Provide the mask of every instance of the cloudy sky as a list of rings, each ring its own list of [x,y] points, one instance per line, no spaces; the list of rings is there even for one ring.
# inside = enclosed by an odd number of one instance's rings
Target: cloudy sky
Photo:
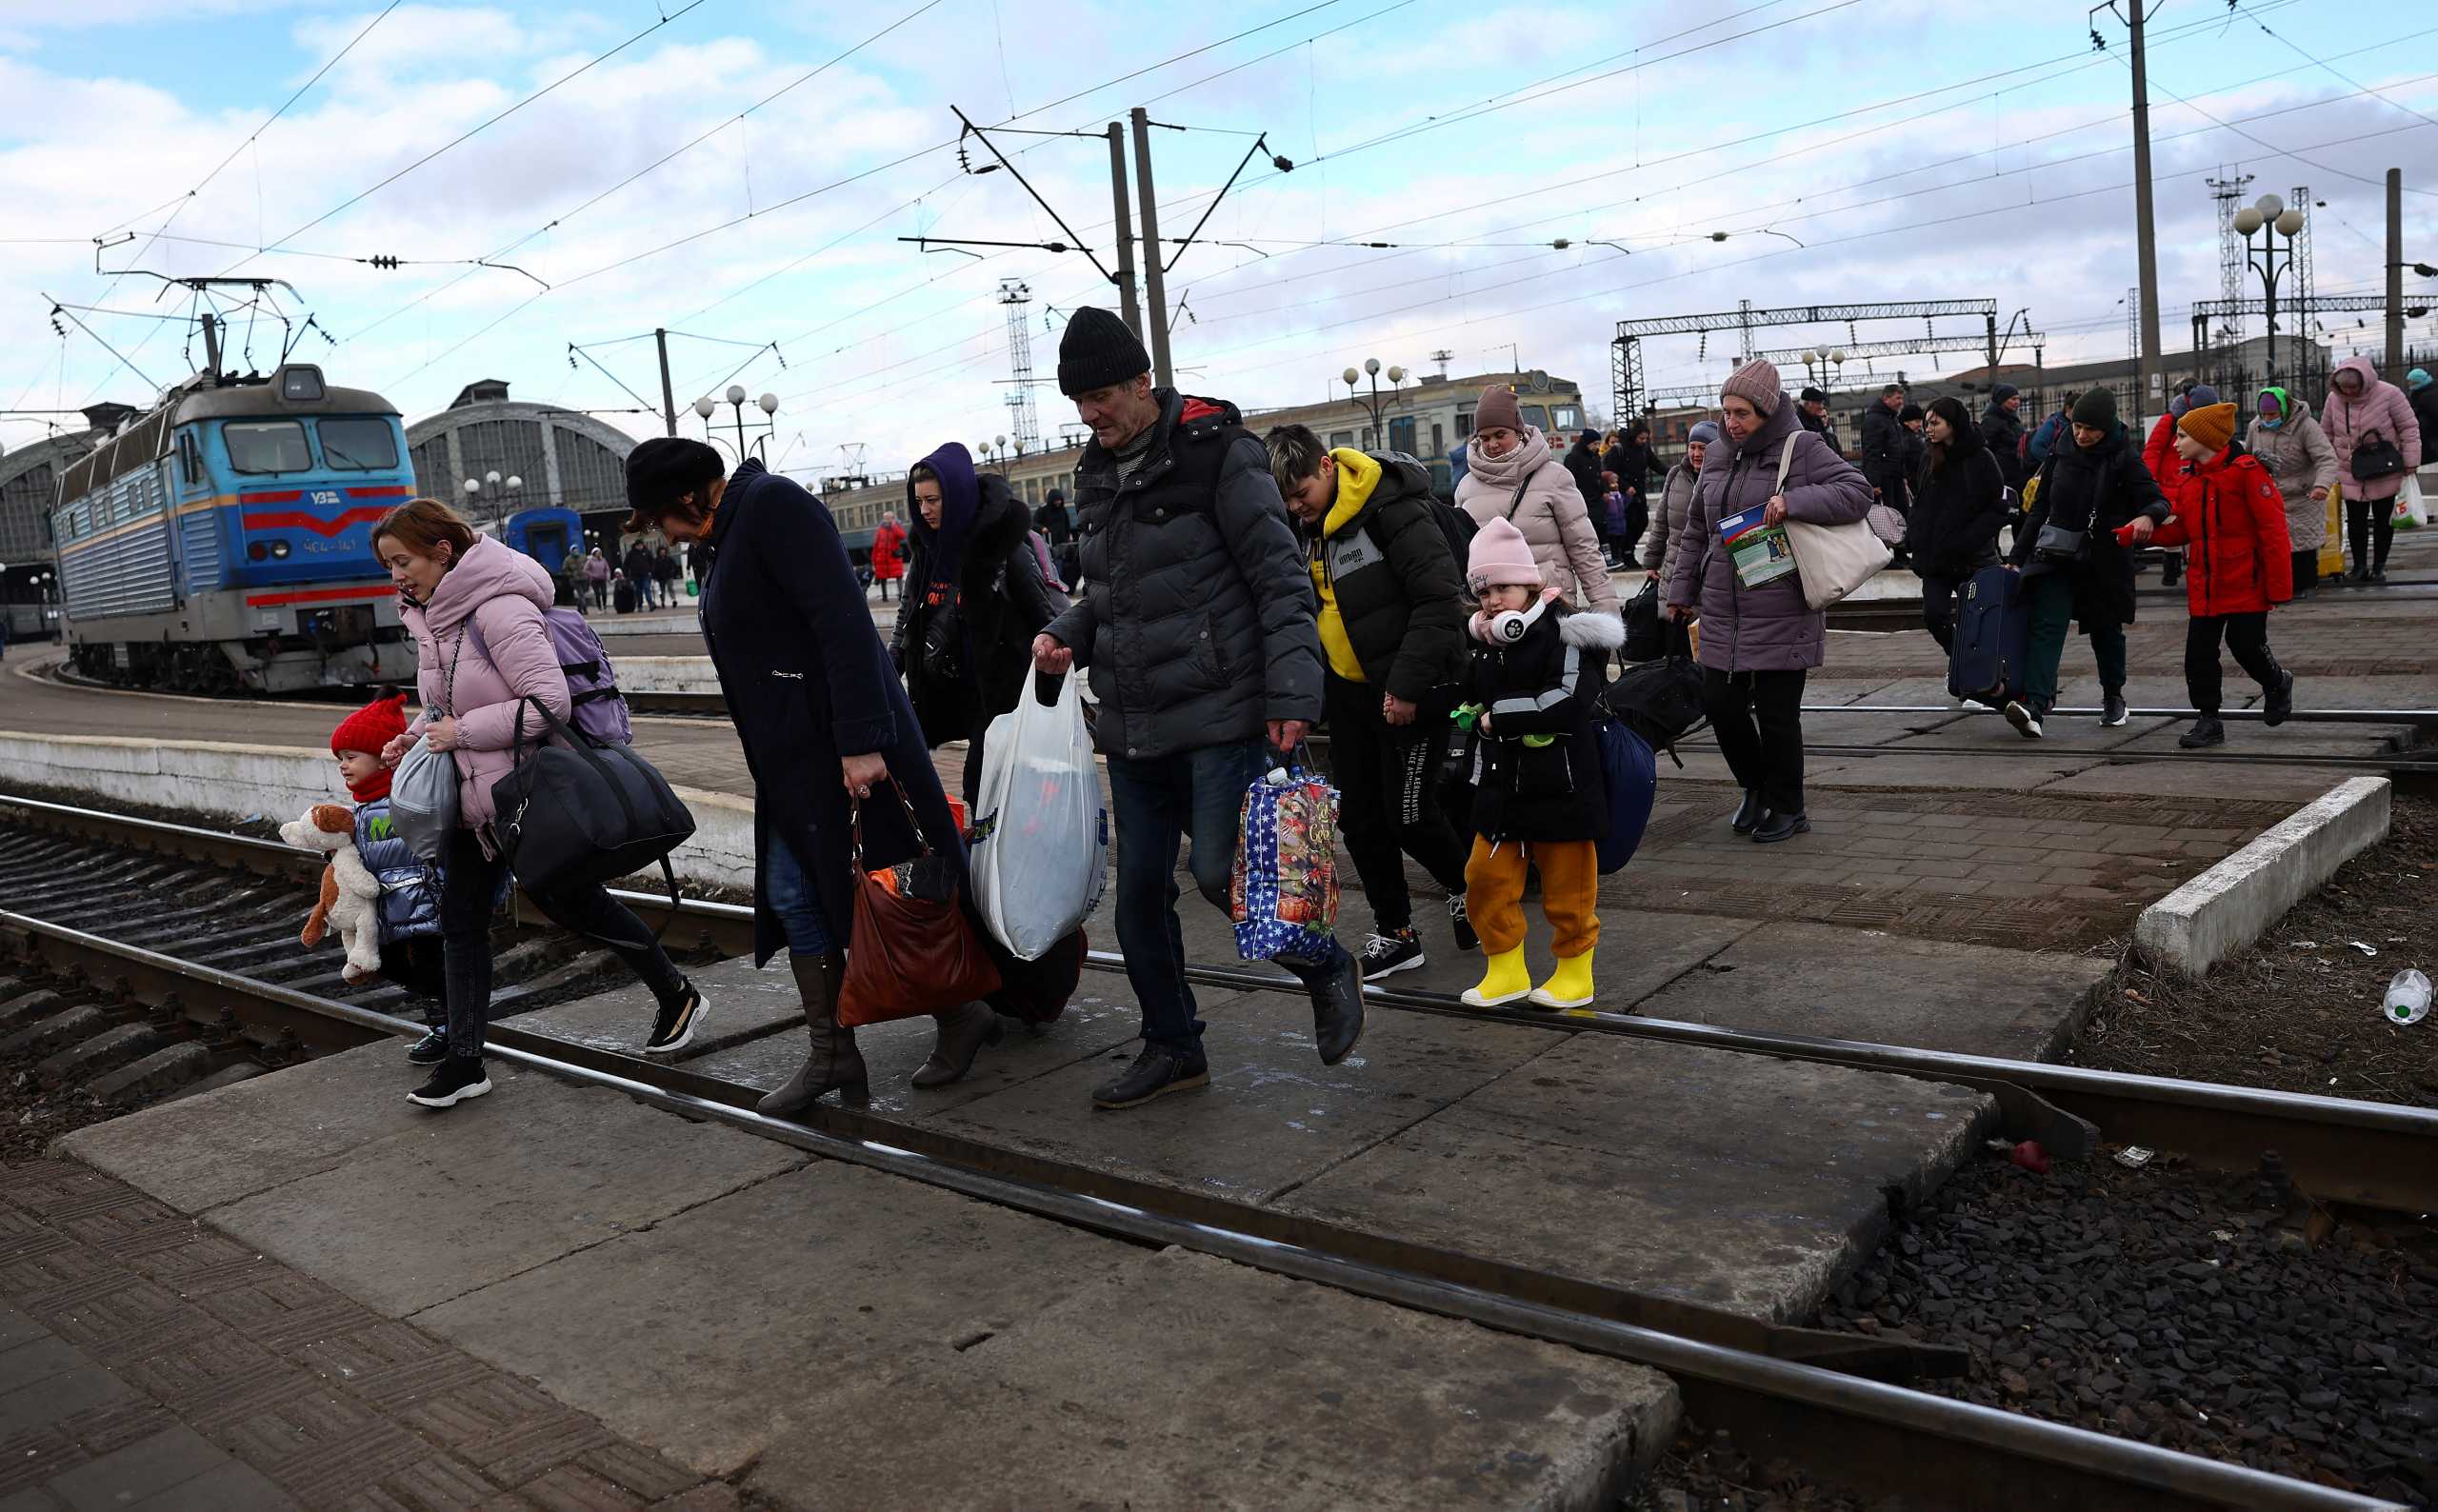
[[[873,469],[1005,429],[1009,352],[999,280],[1026,281],[1036,368],[1050,372],[1063,311],[1113,297],[1089,258],[1029,244],[1079,239],[1113,266],[1107,146],[1095,138],[992,133],[1073,234],[1042,211],[974,140],[960,149],[954,106],[984,126],[1093,133],[1138,104],[1150,109],[1163,237],[1184,237],[1263,132],[1268,138],[1169,275],[1182,387],[1261,407],[1320,399],[1348,363],[1547,368],[1606,403],[1609,338],[1617,319],[1814,302],[1989,297],[2047,333],[2049,362],[2123,355],[2134,260],[2124,30],[2102,11],[2097,51],[2079,7],[1962,8],[1906,0],[1726,0],[1718,8],[1513,6],[1448,0],[1271,0],[1235,8],[922,0],[852,7],[738,0],[325,6],[276,0],[10,0],[0,23],[0,404],[13,410],[135,402],[190,369],[182,293],[119,269],[274,276],[310,357],[420,417],[478,377],[508,379],[518,396],[611,411],[659,394],[649,330],[669,328],[678,403],[730,381],[781,395],[777,438],[790,470],[831,471],[856,444]],[[2151,22],[2150,74],[2167,346],[2184,346],[2188,303],[2219,292],[2209,174],[2254,173],[2248,195],[2309,185],[2320,289],[2370,292],[2381,287],[2384,170],[2405,169],[2407,256],[2438,262],[2438,13],[2311,0],[2167,0]],[[1652,388],[1717,382],[1732,337],[1649,344]],[[238,319],[238,347],[268,367],[280,339],[269,311]],[[2379,341],[2347,317],[2328,323],[2340,353]],[[1073,415],[1047,384],[1036,390],[1046,435]],[[926,252],[904,236],[1029,243]],[[34,439],[40,419],[0,420],[0,445]],[[1768,345],[1849,339],[1845,331],[1792,329]],[[638,435],[659,429],[652,414],[604,414]],[[1971,358],[1908,360],[1917,374]]]

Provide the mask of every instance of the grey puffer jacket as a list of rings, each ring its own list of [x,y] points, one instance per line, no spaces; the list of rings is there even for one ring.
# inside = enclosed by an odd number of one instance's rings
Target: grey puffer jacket
[[[2283,423],[2272,429],[2255,419],[2247,436],[2247,448],[2269,473],[2283,499],[2291,549],[2296,552],[2318,550],[2327,539],[2327,504],[2310,498],[2312,488],[2330,488],[2337,480],[2337,463],[2333,448],[2306,402],[2288,393],[2289,413]]]
[[[1114,460],[1096,441],[1088,446],[1079,468],[1080,543],[1086,594],[1047,627],[1047,633],[1072,649],[1099,703],[1094,743],[1109,756],[1145,760],[1262,736],[1268,720],[1318,721],[1322,711],[1322,662],[1312,585],[1269,469],[1266,447],[1243,428],[1236,406],[1157,389],[1162,408],[1148,453],[1130,479],[1117,485]]]
[[[1871,487],[1860,471],[1797,421],[1795,404],[1786,401],[1740,444],[1729,435],[1709,444],[1697,487],[1672,550],[1675,564],[1664,586],[1666,603],[1696,607],[1700,617],[1699,660],[1704,666],[1731,673],[1811,668],[1825,660],[1825,613],[1808,607],[1797,573],[1749,589],[1739,587],[1729,554],[1717,547],[1716,527],[1721,516],[1765,505],[1775,489],[1776,468],[1788,436],[1797,437],[1784,493],[1789,517],[1821,525],[1847,524],[1864,519],[1873,502]]]
[[[1676,538],[1688,517],[1699,476],[1689,464],[1681,461],[1669,468],[1650,516],[1642,565],[1658,572],[1663,590],[1670,579],[1677,557]]]

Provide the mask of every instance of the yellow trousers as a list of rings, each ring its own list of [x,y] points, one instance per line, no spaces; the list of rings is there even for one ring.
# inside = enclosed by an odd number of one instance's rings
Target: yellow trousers
[[[1537,865],[1541,878],[1543,912],[1553,933],[1552,951],[1557,960],[1570,960],[1595,948],[1599,933],[1597,852],[1593,842],[1491,842],[1476,834],[1466,870],[1468,915],[1488,954],[1500,955],[1521,946],[1527,931],[1522,904],[1528,863]]]

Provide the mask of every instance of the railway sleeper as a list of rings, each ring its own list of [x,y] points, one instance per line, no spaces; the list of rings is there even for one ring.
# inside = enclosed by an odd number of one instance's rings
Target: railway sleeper
[[[30,1072],[36,1084],[47,1090],[56,1090],[68,1084],[86,1083],[162,1047],[168,1040],[161,1028],[147,1021],[115,1024],[38,1062]]]

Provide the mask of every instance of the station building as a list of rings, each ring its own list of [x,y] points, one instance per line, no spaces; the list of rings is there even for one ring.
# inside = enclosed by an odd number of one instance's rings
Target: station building
[[[57,597],[56,563],[49,518],[56,504],[59,480],[69,467],[88,455],[140,411],[125,405],[100,404],[83,409],[87,424],[0,454],[0,615],[6,615],[11,640],[47,636],[53,631],[52,606]]]
[[[627,513],[625,462],[636,439],[590,414],[544,404],[511,400],[506,381],[485,379],[466,386],[448,408],[406,428],[411,464],[419,492],[449,503],[482,527],[496,528],[510,514],[545,506],[571,509],[581,517],[589,544],[614,548]],[[469,480],[482,486],[470,493]]]

